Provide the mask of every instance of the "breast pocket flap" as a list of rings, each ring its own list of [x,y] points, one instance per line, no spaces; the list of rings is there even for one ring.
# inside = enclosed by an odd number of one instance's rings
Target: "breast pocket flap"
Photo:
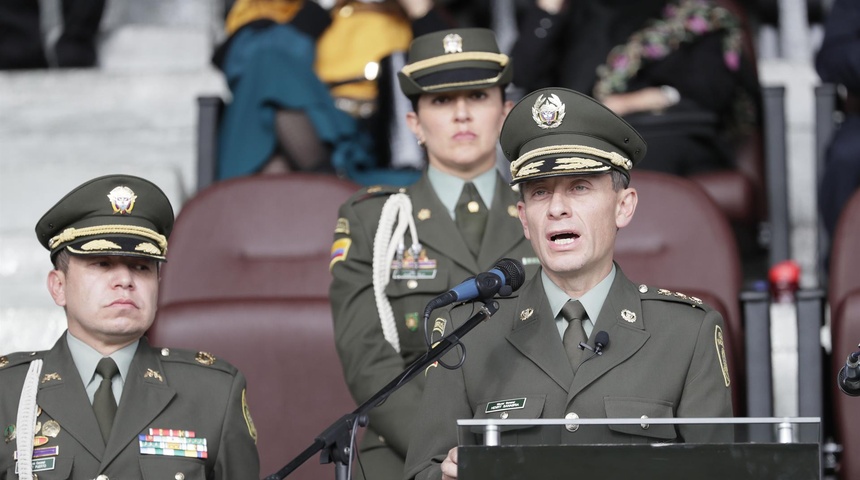
[[[658,418],[674,418],[673,407],[672,403],[660,400],[630,397],[606,397],[604,401],[607,418],[638,418],[642,420],[642,424],[624,425],[609,425],[610,429],[616,432],[667,440],[675,439],[677,435],[674,425],[658,425],[649,423],[647,419]]]

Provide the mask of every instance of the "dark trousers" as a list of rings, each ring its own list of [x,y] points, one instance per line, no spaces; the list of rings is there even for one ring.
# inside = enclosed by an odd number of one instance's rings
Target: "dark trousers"
[[[40,24],[40,12],[38,0],[1,0],[0,5],[0,69],[23,69],[44,68],[48,67]],[[54,51],[58,67],[87,67],[96,65],[96,40],[106,0],[62,0],[63,29]]]

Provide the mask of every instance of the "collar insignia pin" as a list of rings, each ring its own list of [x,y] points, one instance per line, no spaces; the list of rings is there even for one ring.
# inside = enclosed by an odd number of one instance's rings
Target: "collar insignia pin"
[[[144,373],[144,378],[154,378],[163,383],[163,378],[160,373],[148,368],[145,374]]]

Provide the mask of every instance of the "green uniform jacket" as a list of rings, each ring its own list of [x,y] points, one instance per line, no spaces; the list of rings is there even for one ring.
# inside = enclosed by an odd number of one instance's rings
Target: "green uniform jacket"
[[[40,480],[68,479],[85,480],[105,477],[119,480],[183,478],[187,480],[219,479],[224,480],[259,479],[259,460],[254,438],[256,434],[244,401],[246,379],[233,366],[219,359],[208,365],[196,361],[194,352],[153,348],[142,338],[129,369],[110,438],[105,446],[92,407],[63,335],[50,351],[11,354],[0,371],[0,427],[5,429],[16,424],[18,406],[23,383],[31,361],[39,358],[43,359],[36,404],[41,408],[37,428],[52,420],[59,424],[59,433],[41,447],[58,447],[57,453],[47,458],[54,458],[53,470],[34,471]],[[148,433],[148,428],[189,430],[207,441],[208,459],[146,454],[141,454],[138,435]],[[0,443],[0,480],[16,480],[14,453],[17,447],[16,440]]]
[[[489,269],[501,258],[507,257],[522,261],[535,255],[525,237],[516,212],[517,196],[499,176],[478,260],[473,257],[450,216],[433,189],[425,173],[418,182],[403,191],[410,195],[419,239],[429,260],[436,260],[436,275],[433,279],[407,280],[391,280],[386,292],[391,303],[402,349],[399,355],[383,336],[372,287],[372,259],[373,243],[383,206],[391,194],[401,191],[390,187],[363,189],[341,207],[335,241],[349,242],[346,258],[332,264],[333,281],[330,290],[337,348],[350,391],[358,404],[363,403],[403,371],[405,367],[427,350],[421,320],[425,306],[431,299],[472,276]],[[398,390],[380,406],[370,411],[370,423],[361,448],[363,465],[368,478],[383,480],[402,477],[403,466],[413,422],[417,416],[424,380],[422,373]],[[538,267],[527,267],[527,275],[533,274]],[[407,230],[405,245],[412,244]]]
[[[425,392],[406,464],[407,478],[441,478],[440,465],[451,448],[458,445],[456,420],[499,418],[517,419],[562,418],[575,413],[579,418],[626,418],[729,417],[733,414],[722,337],[722,318],[718,312],[688,297],[630,282],[619,269],[588,341],[593,346],[596,332],[607,331],[610,341],[601,356],[585,357],[575,375],[567,357],[539,275],[532,278],[520,289],[518,298],[500,299],[500,309],[490,320],[477,326],[463,341],[467,354],[464,366],[456,371],[433,367],[428,373]],[[672,425],[651,425],[645,430],[639,424],[608,427],[584,426],[573,432],[560,428],[529,428],[501,433],[501,444],[628,443],[730,439],[731,433],[722,428],[677,431]],[[457,307],[445,312],[449,318],[446,334],[461,325],[472,311],[468,308]],[[456,364],[455,348],[443,359],[449,364]]]

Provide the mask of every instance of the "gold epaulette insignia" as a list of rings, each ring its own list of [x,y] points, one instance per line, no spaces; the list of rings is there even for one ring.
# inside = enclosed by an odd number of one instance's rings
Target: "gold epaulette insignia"
[[[211,354],[207,352],[200,351],[195,356],[195,360],[200,364],[209,366],[215,363],[216,358]]]

